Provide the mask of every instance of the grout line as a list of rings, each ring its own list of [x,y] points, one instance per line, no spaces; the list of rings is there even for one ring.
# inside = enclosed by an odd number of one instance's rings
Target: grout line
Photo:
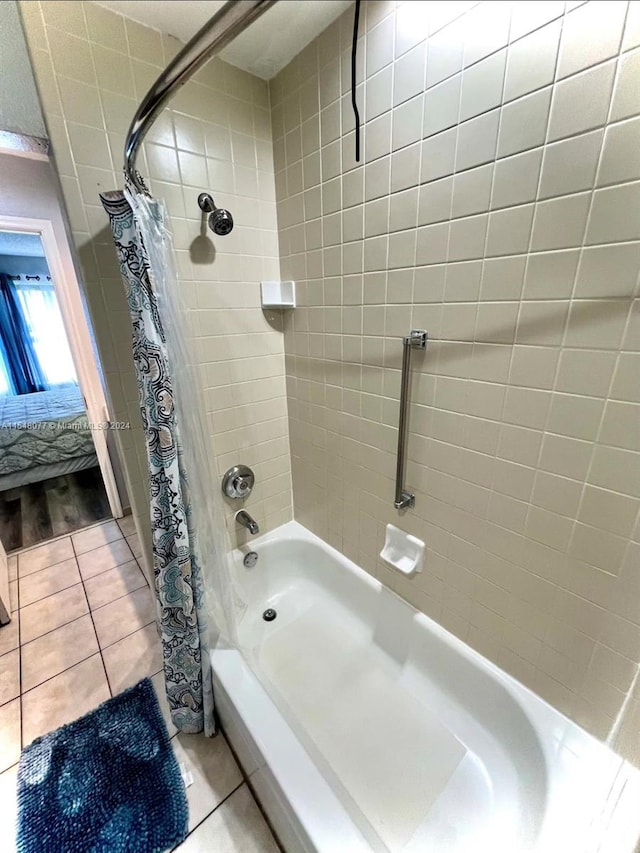
[[[139,626],[124,636],[102,647],[98,639],[99,647],[101,652],[115,645],[125,639],[132,636],[136,633],[152,625],[156,624],[155,618],[144,625]]]
[[[88,597],[86,593],[86,589],[84,584],[84,580],[81,573],[80,573],[83,590],[88,609],[89,616],[90,616],[96,642],[106,682],[110,696],[113,697],[113,692],[104,660],[100,643]],[[77,556],[73,540],[71,540],[72,548],[77,561]]]
[[[242,781],[228,794],[204,817],[192,829],[188,831],[187,835],[184,840],[174,847],[172,851],[178,850],[181,844],[185,843],[186,839],[190,836],[230,798],[235,793],[245,784],[245,778],[243,777]]]
[[[21,639],[21,646],[26,645],[41,637],[51,634],[52,632],[73,622],[89,613],[89,608],[87,611],[73,618],[61,623],[54,628],[48,630],[22,643],[22,636]],[[49,598],[59,594],[59,593],[54,593],[51,595],[39,600],[38,603],[45,601]],[[81,586],[81,583],[77,583],[70,587],[66,588],[65,590],[61,590],[60,593],[68,591],[70,589],[74,586]],[[23,610],[30,606],[32,605],[27,605]],[[86,593],[85,598],[86,600]],[[88,601],[87,606],[88,608]]]
[[[19,764],[19,762],[14,762],[14,763],[6,767],[4,770],[0,771],[0,778],[6,773],[7,773],[15,768],[17,768]]]
[[[67,557],[63,559],[55,562],[50,565],[35,570],[22,575],[20,569],[20,561],[18,558],[17,575],[17,580],[19,581],[46,569],[49,569],[59,565],[64,562],[68,561],[72,557]]]
[[[89,608],[92,614],[99,610],[103,609],[116,602],[128,597],[141,589],[148,588],[148,585],[143,576],[141,585],[122,594],[106,602],[95,607],[91,606],[89,601]],[[137,567],[140,571],[139,567]]]
[[[16,572],[16,586],[17,608],[15,612],[15,617],[17,620],[17,634],[19,657],[19,716],[19,726],[18,739],[21,752],[24,745],[23,730],[24,732],[23,715],[23,701],[22,703],[23,689],[22,656],[22,628],[21,621],[20,598],[19,562],[17,559]]]
[[[244,783],[246,784],[279,849],[284,852],[284,848],[281,843],[269,817],[258,797],[249,776],[245,771],[243,766],[230,740],[225,733],[220,720],[216,720],[219,732],[222,734],[229,749],[243,778]]]
[[[95,657],[99,654],[99,650],[95,651],[61,670],[61,671],[49,676],[21,693],[21,698],[30,693],[59,676],[64,674],[82,663]]]
[[[3,702],[0,702],[0,709],[13,702],[21,699],[21,685],[20,656],[20,652],[19,648],[11,650],[0,656],[0,662],[2,662],[2,659],[7,656],[16,652],[18,652],[18,693],[15,695],[10,697]]]
[[[51,596],[65,591],[74,586],[78,585],[82,582],[91,580],[94,578],[100,577],[108,572],[113,571],[131,563],[134,561],[142,573],[143,571],[139,564],[138,560],[134,557],[130,560],[112,567],[89,577],[85,579],[83,576],[81,571],[77,565],[77,558],[68,558],[71,559],[75,559],[78,570],[80,581],[76,581],[69,585],[53,592],[48,593],[35,600],[29,602],[21,607],[19,605],[18,610],[23,609],[40,602]],[[46,571],[60,564],[56,564],[53,566],[47,567],[47,569],[43,569],[26,576],[26,577],[30,577],[42,571]]]

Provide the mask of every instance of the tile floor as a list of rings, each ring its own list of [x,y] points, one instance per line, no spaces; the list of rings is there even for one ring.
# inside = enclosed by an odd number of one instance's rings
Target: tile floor
[[[20,749],[40,735],[86,713],[106,699],[149,675],[157,690],[178,760],[188,766],[195,782],[187,789],[190,818],[188,839],[177,849],[184,853],[216,850],[233,853],[267,853],[279,850],[222,735],[213,739],[178,734],[171,724],[163,692],[160,649],[155,625],[153,600],[139,562],[139,546],[130,517],[106,522],[20,552],[10,558],[11,624],[0,628],[0,811],[2,818],[0,853],[14,853],[15,785]]]

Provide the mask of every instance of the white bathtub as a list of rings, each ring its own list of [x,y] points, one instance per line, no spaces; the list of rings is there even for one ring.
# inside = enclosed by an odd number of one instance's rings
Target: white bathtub
[[[640,830],[640,773],[521,685],[408,604],[297,523],[292,522],[250,543],[260,556],[255,568],[244,568],[240,550],[234,556],[239,612],[239,650],[218,649],[212,657],[218,711],[224,728],[270,820],[287,852],[347,853],[358,851],[537,853],[632,853]],[[277,610],[277,618],[269,623],[261,617],[267,607]]]

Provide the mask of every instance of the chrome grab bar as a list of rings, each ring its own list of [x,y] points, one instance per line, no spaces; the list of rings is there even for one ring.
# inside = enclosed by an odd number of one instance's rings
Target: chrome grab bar
[[[135,113],[128,132],[124,152],[124,170],[127,177],[141,193],[145,191],[143,182],[135,167],[137,152],[145,136],[159,113],[176,90],[190,79],[196,71],[278,0],[229,0],[195,35],[173,59],[148,91]]]
[[[415,506],[415,495],[405,490],[403,486],[405,462],[406,440],[406,435],[408,420],[407,415],[408,397],[410,374],[410,363],[411,349],[426,349],[428,334],[423,330],[412,330],[408,336],[403,337],[403,353],[401,377],[397,455],[396,480],[396,486],[394,506],[397,510]]]

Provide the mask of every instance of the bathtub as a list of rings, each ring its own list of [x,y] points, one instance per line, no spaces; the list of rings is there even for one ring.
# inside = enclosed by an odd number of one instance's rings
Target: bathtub
[[[234,581],[238,610],[238,649],[218,648],[211,655],[218,713],[225,732],[265,812],[287,852],[316,851],[327,853],[378,851],[473,853],[632,853],[640,831],[640,773],[532,693],[294,521],[250,543],[259,556],[256,566],[246,569],[242,561],[248,548],[234,553]],[[266,609],[277,611],[272,622],[262,618]]]

